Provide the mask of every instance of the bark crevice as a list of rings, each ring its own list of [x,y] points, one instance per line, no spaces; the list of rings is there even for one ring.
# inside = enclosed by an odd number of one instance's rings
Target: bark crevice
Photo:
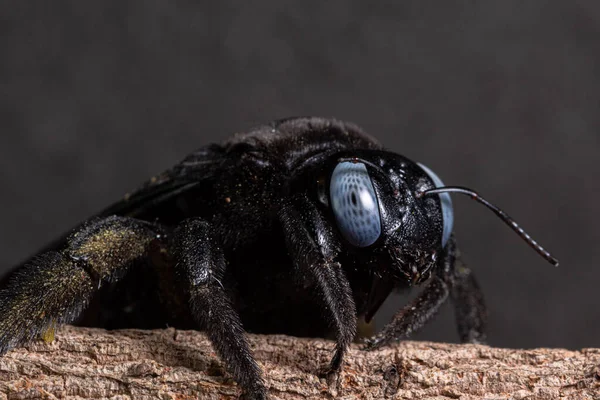
[[[600,349],[585,349],[578,351],[555,349],[512,350],[480,346],[408,341],[374,352],[361,351],[359,346],[353,346],[345,360],[338,387],[330,387],[314,373],[329,361],[334,346],[331,341],[277,336],[248,335],[255,355],[263,370],[272,399],[306,399],[341,398],[345,399],[496,399],[600,399]],[[238,389],[216,356],[205,335],[199,332],[170,329],[151,331],[132,330],[109,332],[99,329],[69,327],[60,329],[53,343],[36,342],[10,352],[0,359],[0,399],[64,398],[69,399],[235,399],[239,394]]]

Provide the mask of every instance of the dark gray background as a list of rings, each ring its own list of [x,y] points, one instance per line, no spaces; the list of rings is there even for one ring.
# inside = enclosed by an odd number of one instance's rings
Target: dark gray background
[[[491,315],[490,344],[523,347],[554,346],[569,347],[600,346],[599,190],[600,74],[600,3],[596,1],[529,1],[503,0],[452,2],[393,1],[379,6],[367,2],[273,1],[267,6],[242,2],[122,1],[83,2],[77,0],[45,2],[6,1],[0,4],[0,215],[1,271],[5,271],[53,238],[201,145],[226,138],[229,134],[277,118],[299,115],[331,116],[356,122],[395,151],[427,164],[448,183],[471,186],[501,206],[562,261],[559,269],[549,266],[487,210],[465,198],[455,196],[457,236],[465,259],[476,272],[487,297]],[[445,307],[439,317],[417,338],[457,340],[451,307]]]

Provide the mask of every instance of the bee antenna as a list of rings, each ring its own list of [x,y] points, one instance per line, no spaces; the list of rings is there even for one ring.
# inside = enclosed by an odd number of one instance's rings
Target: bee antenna
[[[482,197],[476,192],[468,188],[457,186],[446,186],[417,192],[416,194],[417,198],[429,195],[444,193],[459,193],[467,195],[478,202],[484,205],[493,212],[534,249],[539,255],[555,266],[559,264],[558,260],[554,257],[540,245],[528,234],[507,214],[505,212]]]

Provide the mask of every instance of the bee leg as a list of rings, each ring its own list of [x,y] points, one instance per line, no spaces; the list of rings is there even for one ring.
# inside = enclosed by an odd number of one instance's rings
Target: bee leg
[[[340,264],[334,261],[340,250],[340,245],[332,229],[316,206],[304,194],[293,199],[284,202],[280,210],[280,219],[286,240],[287,246],[298,272],[307,276],[315,283],[324,301],[327,312],[331,315],[337,338],[336,350],[329,366],[328,374],[330,378],[335,377],[339,371],[345,354],[356,333],[357,325],[356,309],[350,284]]]
[[[158,238],[159,227],[141,221],[122,217],[110,217],[90,221],[70,235],[63,250],[44,253],[34,258],[17,270],[5,281],[0,289],[0,355],[16,346],[31,341],[42,334],[46,339],[51,339],[55,325],[70,322],[77,318],[102,283],[122,276],[130,264],[144,256],[149,243]]]
[[[453,284],[451,290],[451,298],[454,305],[457,324],[460,340],[464,343],[485,343],[486,338],[487,312],[482,292],[471,270],[463,265],[460,261],[453,273]]]
[[[174,232],[170,248],[176,270],[177,277],[189,295],[189,305],[193,316],[197,323],[204,328],[217,353],[227,366],[237,382],[242,387],[244,399],[266,399],[267,395],[260,369],[253,357],[245,337],[241,321],[221,283],[226,269],[226,264],[223,252],[212,235],[213,229],[209,223],[198,219],[190,219],[183,222]]]
[[[365,350],[374,350],[406,337],[422,328],[437,312],[451,294],[455,293],[459,296],[462,292],[460,288],[456,292],[452,292],[453,289],[457,290],[455,286],[455,262],[457,252],[454,237],[451,237],[442,255],[438,260],[436,266],[435,274],[425,287],[418,297],[394,315],[391,321],[385,326],[383,330],[376,335],[363,341],[367,344]]]
[[[381,332],[371,338],[364,340],[367,345],[366,350],[375,350],[392,342],[397,341],[408,336],[419,329],[436,314],[442,304],[447,300],[449,293],[449,285],[438,276],[434,276],[418,297],[394,315],[392,319],[384,328]]]

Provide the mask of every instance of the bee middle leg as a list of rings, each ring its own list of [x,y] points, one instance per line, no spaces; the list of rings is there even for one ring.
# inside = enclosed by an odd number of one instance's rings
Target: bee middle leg
[[[253,357],[246,339],[240,318],[233,306],[222,284],[226,264],[223,252],[212,234],[213,229],[209,223],[199,219],[190,219],[183,222],[175,231],[171,240],[170,250],[176,270],[177,278],[189,295],[189,304],[193,317],[199,325],[204,328],[217,353],[230,369],[235,379],[242,387],[244,399],[261,400],[266,399],[267,395],[260,369]]]

